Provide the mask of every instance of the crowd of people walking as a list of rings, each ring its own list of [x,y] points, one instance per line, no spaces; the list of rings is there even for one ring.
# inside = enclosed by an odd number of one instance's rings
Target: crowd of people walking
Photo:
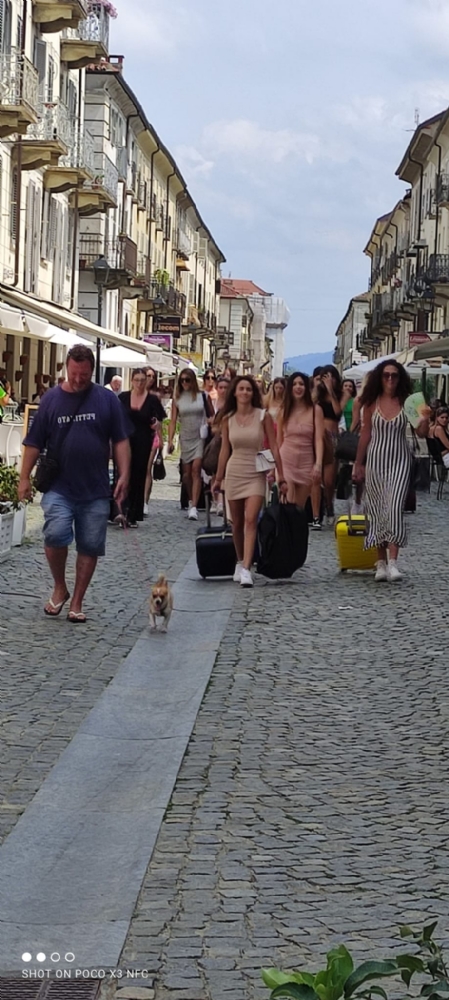
[[[217,514],[226,509],[231,524],[237,563],[233,579],[245,587],[253,586],[252,568],[260,513],[275,485],[279,500],[310,510],[309,525],[313,531],[335,523],[334,499],[338,477],[352,493],[351,479],[356,490],[356,505],[366,513],[366,548],[377,548],[376,581],[401,579],[397,556],[406,542],[405,507],[413,480],[414,458],[405,403],[413,388],[406,370],[397,360],[385,359],[368,374],[359,393],[353,381],[343,379],[332,364],[315,370],[312,376],[299,371],[273,381],[266,396],[260,379],[228,369],[218,374],[209,368],[200,387],[195,371],[187,366],[176,379],[169,420],[167,450],[171,454],[179,438],[182,481],[188,500],[188,519],[198,521],[198,505],[205,486],[215,499]],[[148,512],[154,460],[163,453],[163,422],[167,418],[154,369],[138,368],[132,372],[130,390],[123,392],[119,377],[112,378],[107,391],[93,384],[94,357],[89,348],[77,346],[68,353],[66,380],[45,395],[26,439],[19,494],[21,500],[32,496],[31,472],[36,464],[51,476],[43,492],[45,550],[54,580],[54,589],[44,613],[56,617],[69,598],[65,580],[66,552],[74,534],[78,550],[76,587],[70,602],[69,619],[76,623],[84,622],[83,599],[98,557],[104,553],[106,522],[112,517],[108,469],[112,441],[115,472],[113,501],[121,523],[135,528]],[[437,402],[433,409],[424,405],[412,436],[426,438],[445,467],[449,468],[449,409]],[[355,448],[342,467],[338,460],[345,434]],[[79,474],[80,464],[87,470],[82,478]]]

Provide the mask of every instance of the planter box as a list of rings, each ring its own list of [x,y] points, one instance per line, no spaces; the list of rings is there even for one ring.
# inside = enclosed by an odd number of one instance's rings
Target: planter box
[[[0,561],[5,558],[11,552],[14,518],[14,512],[12,511],[8,513],[0,515]]]
[[[12,542],[13,547],[21,545],[26,532],[26,519],[27,507],[25,504],[18,509],[14,511]]]

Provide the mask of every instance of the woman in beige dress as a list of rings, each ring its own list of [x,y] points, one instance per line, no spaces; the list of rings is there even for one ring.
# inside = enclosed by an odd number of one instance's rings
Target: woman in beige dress
[[[234,543],[238,562],[233,579],[244,587],[254,586],[251,571],[256,540],[258,519],[266,492],[266,473],[256,471],[256,455],[263,447],[265,435],[275,461],[280,491],[285,495],[287,491],[272,418],[263,408],[259,388],[251,376],[239,376],[232,382],[222,413],[222,442],[217,473],[214,483],[214,492],[220,491],[225,474],[226,498],[229,504],[232,521]]]
[[[203,435],[203,429],[209,421],[213,419],[214,411],[206,393],[199,390],[195,373],[186,367],[180,372],[173,400],[168,438],[168,451],[171,455],[174,450],[174,438],[178,420],[180,425],[180,442],[183,482],[188,493],[190,505],[188,515],[189,520],[198,520],[198,512],[197,507],[201,490],[201,470],[205,439]]]

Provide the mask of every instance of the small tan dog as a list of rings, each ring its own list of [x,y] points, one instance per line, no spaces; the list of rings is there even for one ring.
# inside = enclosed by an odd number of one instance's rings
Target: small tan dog
[[[163,622],[162,626],[159,630],[166,634],[173,608],[173,597],[167,580],[164,575],[160,575],[157,581],[152,588],[150,599],[149,615],[150,621],[151,631],[157,631],[157,618],[162,618]]]

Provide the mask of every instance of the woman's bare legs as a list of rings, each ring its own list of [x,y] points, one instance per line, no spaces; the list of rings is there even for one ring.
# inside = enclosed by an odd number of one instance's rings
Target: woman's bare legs
[[[145,504],[148,504],[151,495],[153,482],[152,469],[155,458],[158,450],[157,448],[152,448],[148,462],[147,471],[145,486]]]
[[[300,508],[304,508],[311,493],[311,485],[301,485],[293,483],[289,483],[287,497],[288,502],[295,504]]]
[[[244,559],[244,539],[245,517],[245,500],[237,500],[233,501],[229,500],[228,502],[231,515],[233,538],[238,562],[243,563]]]
[[[201,479],[202,459],[195,459],[191,465],[192,485],[192,495],[191,493],[192,506],[197,507],[200,496],[202,483]]]
[[[320,520],[321,502],[321,483],[313,483],[311,489],[311,499],[313,518]]]
[[[329,517],[333,511],[335,489],[337,472],[337,462],[332,462],[331,464],[324,466],[323,473],[323,482],[325,497],[326,512]]]
[[[260,496],[248,497],[244,502],[244,542],[243,565],[245,569],[250,570],[254,560],[254,553],[255,549],[259,514],[263,503],[264,498]]]

